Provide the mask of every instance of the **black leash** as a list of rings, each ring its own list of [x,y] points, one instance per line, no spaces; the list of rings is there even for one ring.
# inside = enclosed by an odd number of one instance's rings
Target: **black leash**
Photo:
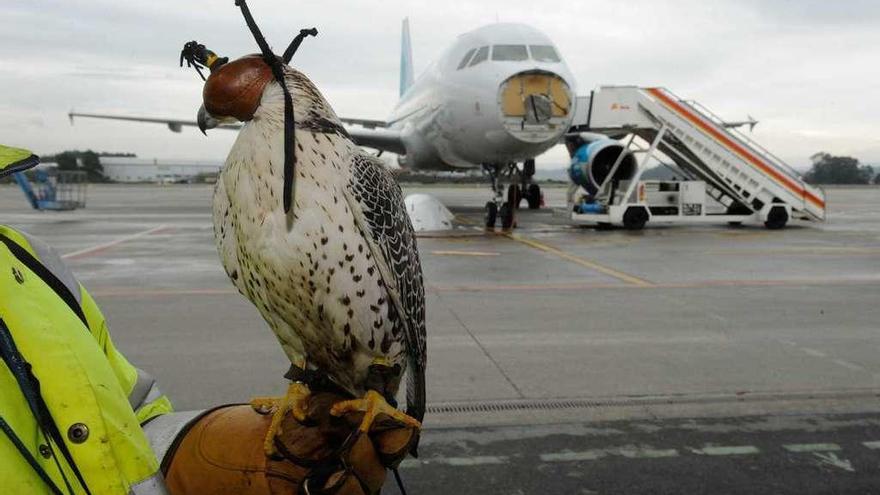
[[[43,468],[33,456],[2,416],[0,416],[0,428],[35,472],[47,486],[54,495],[63,495],[63,493],[49,476]],[[72,493],[72,489],[68,483],[67,486],[68,490]]]
[[[271,50],[250,12],[245,0],[236,0],[235,3],[241,10],[247,25],[261,51],[265,62],[269,65],[276,80],[281,86],[284,96],[284,174],[283,203],[285,213],[289,213],[294,200],[295,166],[297,162],[295,151],[295,125],[292,98],[285,82],[283,67],[292,57],[305,37],[310,35],[314,36],[318,33],[315,28],[301,30],[285,52],[283,59],[279,59]]]
[[[16,380],[40,429],[47,441],[47,445],[63,479],[70,493],[73,491],[55,454],[52,443],[56,445],[61,452],[80,485],[87,495],[91,495],[89,488],[75,462],[47,406],[40,393],[40,385],[38,380],[32,373],[30,364],[26,361],[19,351],[8,328],[0,318],[0,356]]]
[[[392,471],[395,477],[396,482],[400,491],[401,495],[407,495],[407,493],[398,469],[399,468],[393,468]]]
[[[301,29],[299,34],[294,38],[284,53],[282,57],[284,63],[288,64],[298,49],[304,39],[308,36],[317,36],[318,32],[315,27],[308,29]]]

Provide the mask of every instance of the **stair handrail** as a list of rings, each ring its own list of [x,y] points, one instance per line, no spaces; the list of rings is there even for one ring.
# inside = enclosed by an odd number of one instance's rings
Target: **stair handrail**
[[[781,159],[755,141],[736,129],[728,128],[723,125],[725,121],[719,116],[700,103],[694,100],[685,100],[680,97],[671,91],[665,88],[659,88],[674,98],[679,103],[687,106],[701,116],[706,118],[720,129],[724,131],[742,144],[755,150],[773,165],[785,172],[792,178],[797,180],[807,187],[813,187],[806,183],[800,173]]]

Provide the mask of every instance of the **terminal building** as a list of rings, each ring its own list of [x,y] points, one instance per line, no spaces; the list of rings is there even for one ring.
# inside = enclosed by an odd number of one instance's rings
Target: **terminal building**
[[[101,157],[100,162],[104,171],[104,175],[111,181],[124,183],[145,182],[173,183],[180,182],[189,182],[198,177],[215,177],[219,172],[223,164],[222,160],[211,161],[197,160],[165,159],[151,159],[131,157]]]

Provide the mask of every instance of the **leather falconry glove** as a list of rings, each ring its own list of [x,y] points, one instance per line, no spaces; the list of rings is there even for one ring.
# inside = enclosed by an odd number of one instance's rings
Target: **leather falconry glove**
[[[420,432],[385,416],[379,416],[368,434],[358,434],[357,429],[364,413],[348,413],[339,418],[328,413],[333,404],[349,398],[328,392],[318,392],[310,397],[307,424],[299,424],[289,412],[283,420],[281,432],[275,441],[279,456],[271,458],[264,454],[263,443],[272,415],[256,411],[248,405],[222,406],[203,415],[178,438],[176,449],[166,456],[162,465],[170,495],[210,494],[263,495],[293,494],[368,495],[379,493],[386,477],[386,469],[397,467],[409,451]]]

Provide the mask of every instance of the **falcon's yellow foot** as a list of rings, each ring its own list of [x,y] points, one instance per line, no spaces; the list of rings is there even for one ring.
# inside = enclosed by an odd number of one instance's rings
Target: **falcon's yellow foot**
[[[299,423],[306,422],[310,392],[309,388],[303,383],[296,382],[289,385],[286,395],[281,397],[260,397],[251,399],[250,405],[259,412],[265,412],[272,411],[272,420],[264,441],[264,450],[267,456],[272,456],[276,454],[274,442],[275,437],[281,433],[281,423],[288,410]]]
[[[342,401],[333,405],[331,409],[331,414],[335,416],[340,416],[349,412],[364,412],[364,416],[358,430],[365,433],[369,431],[376,417],[380,414],[385,414],[405,425],[418,429],[421,428],[421,424],[418,420],[391,406],[382,395],[377,392],[369,389],[362,399]]]

